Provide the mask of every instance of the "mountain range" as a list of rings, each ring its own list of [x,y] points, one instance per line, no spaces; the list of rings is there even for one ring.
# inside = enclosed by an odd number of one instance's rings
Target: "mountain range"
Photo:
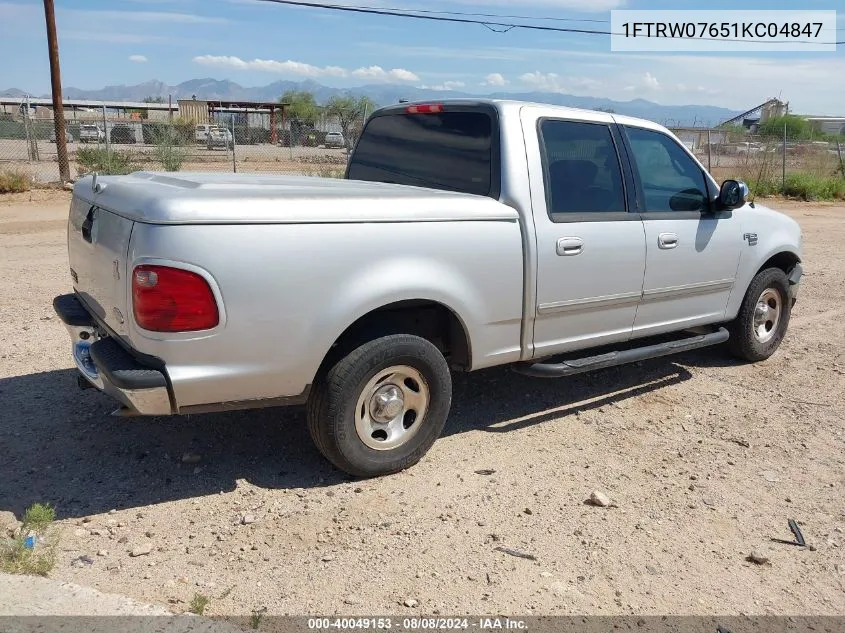
[[[246,87],[232,81],[201,77],[170,86],[156,79],[135,85],[113,85],[95,90],[85,90],[69,87],[63,88],[64,98],[72,99],[139,102],[148,97],[162,97],[166,100],[170,95],[173,100],[195,97],[202,100],[228,100],[275,101],[287,90],[303,90],[313,92],[318,103],[324,103],[335,95],[367,96],[380,105],[389,105],[403,99],[418,100],[454,97],[486,97],[523,100],[590,109],[608,109],[620,114],[639,117],[674,126],[713,125],[737,115],[739,111],[708,105],[664,105],[642,99],[619,101],[603,98],[578,96],[552,92],[522,92],[518,93],[498,92],[482,95],[452,90],[441,90],[393,84],[374,84],[344,89],[328,87],[312,80],[298,81],[277,81],[264,86]],[[12,88],[0,92],[0,97],[23,97],[28,93]]]

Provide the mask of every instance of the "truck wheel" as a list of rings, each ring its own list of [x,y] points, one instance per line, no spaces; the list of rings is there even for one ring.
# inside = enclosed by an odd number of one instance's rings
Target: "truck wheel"
[[[756,362],[769,358],[778,348],[787,330],[791,312],[791,305],[788,279],[782,270],[775,268],[769,268],[758,273],[752,281],[746,293],[737,316],[728,326],[730,334],[728,346],[732,354],[741,359]]]
[[[306,408],[309,432],[319,451],[338,468],[356,477],[372,477],[398,472],[416,464],[430,448],[442,431],[451,406],[452,383],[448,364],[439,350],[431,342],[416,336],[402,334],[386,336],[364,344],[341,359],[314,385]]]

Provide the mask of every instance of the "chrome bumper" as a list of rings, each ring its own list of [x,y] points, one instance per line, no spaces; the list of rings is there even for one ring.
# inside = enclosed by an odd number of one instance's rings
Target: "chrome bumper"
[[[163,370],[145,365],[138,361],[98,325],[74,294],[56,297],[53,303],[55,311],[64,324],[71,337],[73,359],[81,375],[92,385],[122,403],[126,409],[117,411],[123,415],[169,415],[173,413],[166,375]]]

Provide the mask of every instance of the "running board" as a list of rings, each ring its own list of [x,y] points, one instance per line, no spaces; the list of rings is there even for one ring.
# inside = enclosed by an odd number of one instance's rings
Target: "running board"
[[[664,356],[724,343],[729,337],[728,331],[724,328],[720,328],[716,331],[687,338],[643,347],[611,352],[590,357],[568,360],[558,363],[536,363],[529,365],[515,366],[514,371],[526,375],[539,378],[560,378],[591,371]]]

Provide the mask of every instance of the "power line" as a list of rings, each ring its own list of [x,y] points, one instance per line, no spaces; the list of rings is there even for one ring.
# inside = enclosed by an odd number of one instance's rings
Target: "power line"
[[[284,5],[326,9],[353,13],[399,17],[433,21],[480,25],[498,33],[505,33],[515,29],[524,29],[541,31],[597,35],[623,35],[609,31],[582,28],[560,27],[531,24],[518,24],[485,20],[479,20],[461,16],[469,16],[474,14],[454,12],[442,12],[449,15],[422,14],[422,12],[412,13],[407,10],[391,8],[368,7],[348,5],[339,5],[320,2],[307,2],[299,0],[258,0]],[[671,39],[695,39],[705,41],[744,42],[765,44],[773,42],[727,38],[713,38],[705,37],[699,38],[677,37]],[[781,43],[838,45],[845,44],[845,41],[819,43],[803,41],[777,43]],[[543,19],[541,18],[523,18],[527,19]],[[496,16],[504,18],[509,16]]]
[[[489,28],[498,27],[505,32],[515,28],[521,28],[546,31],[567,32],[610,35],[610,31],[600,31],[589,29],[577,29],[566,27],[557,27],[537,25],[528,25],[478,20],[465,17],[453,17],[417,14],[408,12],[408,10],[330,4],[326,3],[308,2],[296,0],[259,0],[265,2],[272,2],[277,4],[335,10],[354,13],[401,17],[424,20],[481,25]]]
[[[364,9],[374,9],[384,11],[402,11],[414,14],[427,14],[493,18],[500,19],[536,20],[543,21],[596,23],[605,24],[611,23],[609,20],[601,19],[577,18],[566,18],[546,16],[534,16],[469,12],[417,9],[412,8],[404,9],[394,9],[387,7],[366,6],[354,5],[342,5],[355,8]]]

